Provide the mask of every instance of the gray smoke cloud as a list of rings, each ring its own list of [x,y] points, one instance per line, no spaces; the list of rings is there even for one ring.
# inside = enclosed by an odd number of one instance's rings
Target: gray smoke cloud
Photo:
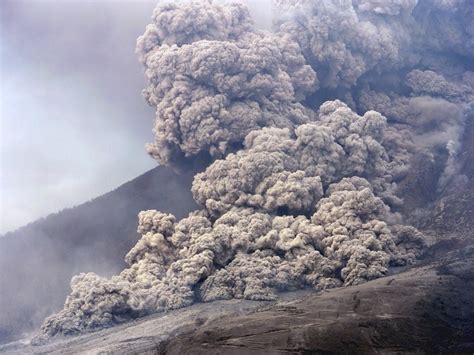
[[[356,1],[346,0],[336,1],[328,0],[316,1],[307,1],[279,0],[275,2],[277,10],[276,27],[280,32],[289,33],[300,45],[307,60],[316,71],[323,88],[348,88],[356,84],[361,76],[371,71],[396,70],[407,59],[404,50],[412,42],[409,33],[412,23],[405,15],[413,8],[415,1]]]
[[[195,213],[177,223],[174,217],[154,210],[142,212],[139,217],[142,238],[125,258],[131,267],[109,280],[91,273],[77,275],[71,282],[72,292],[66,301],[64,310],[48,319],[42,327],[49,336],[58,333],[70,334],[125,321],[141,315],[188,306],[198,300],[207,302],[220,299],[239,298],[258,300],[274,300],[277,291],[310,287],[317,290],[345,285],[353,285],[385,275],[390,266],[412,264],[422,251],[425,243],[423,235],[412,227],[387,224],[389,209],[380,198],[375,196],[368,181],[358,177],[350,177],[328,186],[326,196],[320,199],[311,218],[289,215],[281,216],[254,208],[234,207],[214,220],[203,211]]]
[[[179,221],[174,216],[154,210],[140,212],[138,232],[143,236],[125,258],[130,267],[108,280],[92,273],[75,276],[63,310],[44,321],[41,335],[70,334],[112,325],[151,313],[187,306],[195,302],[234,298],[274,300],[279,291],[304,288],[321,289],[353,285],[386,275],[390,267],[414,264],[427,245],[427,238],[413,226],[403,225],[404,217],[395,211],[404,204],[399,184],[417,169],[413,162],[419,153],[441,161],[444,170],[439,183],[456,172],[456,159],[467,109],[473,99],[473,76],[462,60],[454,58],[456,70],[443,71],[446,54],[457,46],[428,21],[430,14],[445,25],[453,25],[445,30],[456,38],[471,30],[450,22],[468,2],[450,1],[429,2],[412,0],[333,0],[313,1],[275,0],[275,33],[255,29],[245,5],[204,2],[161,4],[154,11],[153,22],[137,41],[137,53],[144,66],[148,85],[144,92],[147,102],[156,109],[155,142],[147,145],[147,151],[162,164],[171,164],[206,153],[214,159],[207,169],[195,176],[191,192],[202,208]],[[319,104],[326,95],[331,99]]]
[[[195,176],[192,190],[195,200],[205,206],[211,214],[218,214],[235,207],[250,207],[272,212],[281,207],[293,214],[301,214],[310,213],[329,184],[351,176],[362,176],[371,181],[377,192],[386,191],[391,179],[387,170],[390,158],[382,144],[386,125],[385,117],[374,111],[369,111],[361,117],[340,101],[325,102],[320,108],[317,122],[300,125],[294,130],[271,128],[251,132],[245,139],[244,149],[235,154],[228,155],[226,159],[216,161],[204,172]]]
[[[306,64],[297,44],[287,38],[253,30],[248,10],[243,5],[233,4],[225,6],[206,2],[192,2],[184,5],[171,4],[160,6],[154,11],[153,22],[138,40],[137,50],[140,60],[145,65],[145,75],[149,84],[145,91],[147,102],[156,109],[155,142],[146,146],[148,153],[161,163],[167,164],[185,156],[192,156],[204,151],[218,157],[226,154],[233,144],[238,144],[251,131],[265,126],[290,127],[311,120],[310,114],[299,102],[316,86],[316,77],[312,69]]]

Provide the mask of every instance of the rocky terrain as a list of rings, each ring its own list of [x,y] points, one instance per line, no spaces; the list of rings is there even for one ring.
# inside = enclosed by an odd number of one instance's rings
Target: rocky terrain
[[[398,273],[357,286],[335,289],[320,293],[301,291],[283,294],[279,302],[261,302],[238,300],[221,301],[196,305],[164,314],[159,314],[109,329],[76,337],[60,338],[51,343],[33,346],[27,341],[13,343],[0,347],[0,351],[13,354],[46,353],[131,354],[135,353],[188,354],[274,354],[340,351],[363,352],[371,353],[380,351],[437,352],[471,353],[474,349],[474,301],[472,297],[474,290],[474,244],[463,246],[446,253],[444,249],[431,248],[427,257],[420,265],[408,271],[398,270]]]
[[[223,318],[179,335],[160,344],[157,349],[160,354],[182,354],[187,353],[200,354],[285,353],[295,353],[349,351],[353,352],[410,351],[472,352],[474,348],[474,315],[472,295],[474,288],[474,251],[472,247],[453,254],[465,254],[460,258],[454,257],[434,266],[416,268],[408,272],[373,281],[359,286],[334,290],[318,295],[311,295],[290,303],[274,305],[265,310],[229,319]]]

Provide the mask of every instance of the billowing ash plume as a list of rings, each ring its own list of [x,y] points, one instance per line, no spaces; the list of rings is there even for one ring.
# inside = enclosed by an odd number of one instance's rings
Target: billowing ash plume
[[[308,61],[316,71],[320,78],[322,87],[331,88],[347,88],[355,85],[360,77],[370,71],[395,70],[406,60],[407,54],[403,51],[412,42],[408,30],[412,25],[411,20],[404,15],[412,10],[416,1],[377,1],[325,0],[317,1],[305,0],[301,1],[285,0],[277,0],[276,2],[278,13],[277,27],[279,31],[290,34],[300,45]]]
[[[145,73],[149,85],[144,93],[149,104],[156,108],[155,142],[147,146],[148,153],[162,163],[168,163],[185,156],[192,156],[204,151],[214,156],[222,156],[227,153],[233,144],[239,144],[248,132],[265,126],[291,127],[311,120],[311,113],[298,102],[316,88],[317,80],[312,68],[306,64],[298,45],[286,37],[257,32],[252,29],[248,11],[243,5],[214,5],[207,2],[193,2],[186,5],[166,5],[156,8],[154,16],[154,24],[148,26],[144,35],[138,39],[138,55],[146,69]]]
[[[64,310],[46,321],[44,328],[48,333],[72,333],[121,321],[140,315],[187,306],[198,300],[207,301],[232,298],[268,300],[275,299],[277,291],[307,287],[317,289],[356,284],[385,275],[389,266],[412,264],[425,246],[424,237],[416,229],[395,224],[397,217],[376,193],[386,193],[391,180],[388,170],[391,160],[383,145],[386,121],[378,112],[370,111],[360,117],[339,100],[321,106],[316,122],[299,125],[296,129],[271,127],[251,132],[246,136],[243,149],[211,164],[204,172],[196,176],[193,185],[194,198],[205,206],[205,210],[197,212],[178,222],[171,216],[153,210],[140,213],[138,230],[143,236],[125,258],[131,267],[109,281],[93,274],[81,274],[72,281],[73,293],[68,297]]]
[[[343,177],[362,176],[370,181],[376,192],[383,193],[392,179],[387,169],[390,163],[390,157],[383,145],[386,122],[385,118],[377,112],[367,111],[362,118],[340,101],[327,102],[320,107],[319,118],[316,122],[300,125],[295,130],[271,128],[251,132],[245,139],[245,148],[235,154],[228,155],[226,159],[216,161],[204,172],[195,177],[192,190],[196,201],[202,204],[213,215],[227,211],[234,207],[250,207],[271,212],[282,209],[292,214],[303,214],[310,213],[330,183],[340,181]]]
[[[130,267],[108,281],[92,273],[76,275],[71,284],[73,290],[66,302],[64,310],[46,321],[43,328],[50,335],[60,332],[67,334],[104,326],[142,315],[192,305],[196,300],[209,301],[233,298],[260,300],[274,300],[277,291],[310,287],[316,290],[344,285],[353,285],[385,275],[389,266],[412,264],[424,247],[424,236],[412,227],[388,224],[383,220],[390,220],[389,208],[374,194],[368,181],[359,177],[350,177],[328,186],[326,194],[317,204],[311,217],[287,215],[281,216],[254,208],[234,207],[224,212],[215,220],[203,212],[195,213],[177,223],[174,217],[154,210],[141,212],[139,229],[144,235],[126,257]]]
[[[157,6],[152,23],[138,40],[137,51],[148,82],[144,97],[156,109],[155,142],[147,146],[148,152],[162,164],[171,164],[206,153],[215,160],[193,179],[192,193],[202,209],[177,222],[176,217],[153,210],[140,212],[138,232],[143,236],[125,258],[130,267],[108,280],[92,273],[77,275],[71,282],[72,291],[62,311],[46,320],[41,331],[46,335],[67,334],[103,327],[151,313],[187,306],[195,302],[234,298],[273,300],[279,291],[304,288],[320,289],[357,284],[386,275],[390,266],[413,264],[426,246],[425,236],[412,226],[403,225],[403,216],[395,210],[404,204],[399,184],[417,169],[413,162],[419,153],[441,162],[444,171],[439,184],[456,171],[456,157],[464,124],[465,111],[473,99],[474,73],[467,70],[465,57],[473,59],[472,36],[463,53],[461,46],[473,29],[452,21],[470,1],[364,0],[278,0],[276,4],[275,34],[256,30],[244,5],[220,4],[204,1]],[[447,27],[444,33],[430,21],[431,17]],[[455,59],[449,56],[450,50],[460,54]]]
[[[401,161],[396,170],[392,170],[392,175],[397,181],[406,174],[412,156],[420,152],[434,160],[449,160],[445,174],[453,176],[456,172],[453,162],[457,153],[464,128],[465,112],[473,101],[474,28],[472,24],[474,5],[472,1],[458,0],[451,1],[403,0],[384,1],[374,0],[336,0],[310,1],[276,0],[277,10],[277,29],[291,36],[301,47],[307,61],[317,73],[321,87],[314,96],[315,103],[327,98],[340,98],[360,113],[372,110],[382,113],[391,125],[394,143],[401,139],[412,143],[397,147]]]

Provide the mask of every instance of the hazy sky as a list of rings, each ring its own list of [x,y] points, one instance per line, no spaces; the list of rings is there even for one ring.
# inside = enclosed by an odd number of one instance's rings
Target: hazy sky
[[[1,186],[1,204],[0,233],[6,232],[47,214],[88,200],[110,190],[157,165],[144,151],[143,145],[152,139],[153,110],[147,105],[141,95],[144,84],[142,70],[134,52],[136,39],[149,21],[156,1],[2,1],[0,2],[1,12],[0,52],[1,56],[1,136],[0,140]]]
[[[144,85],[142,70],[134,52],[136,39],[148,24],[157,1],[85,0],[1,0],[0,5],[0,100],[1,110],[0,157],[0,235],[52,212],[81,203],[108,191],[157,165],[144,151],[144,144],[152,140],[153,112],[140,95]],[[269,0],[248,0],[252,12],[261,27],[269,27],[271,17]]]

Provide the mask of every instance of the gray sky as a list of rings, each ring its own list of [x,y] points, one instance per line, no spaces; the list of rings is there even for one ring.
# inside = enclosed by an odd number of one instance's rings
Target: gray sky
[[[134,53],[135,41],[150,20],[155,1],[2,1],[0,42],[1,64],[0,93],[1,97],[0,178],[1,196],[0,233],[4,233],[50,213],[88,200],[110,190],[157,165],[144,151],[143,145],[152,139],[153,110],[147,105],[141,95],[144,84],[142,69]]]
[[[134,52],[136,39],[148,24],[157,1],[151,0],[1,0],[0,5],[0,110],[1,115],[0,142],[0,234],[13,230],[40,217],[86,201],[108,191],[154,167],[156,163],[145,153],[144,144],[151,141],[154,112],[144,101],[140,93],[145,85],[142,70]],[[270,0],[247,0],[258,26],[268,28],[271,20]]]

